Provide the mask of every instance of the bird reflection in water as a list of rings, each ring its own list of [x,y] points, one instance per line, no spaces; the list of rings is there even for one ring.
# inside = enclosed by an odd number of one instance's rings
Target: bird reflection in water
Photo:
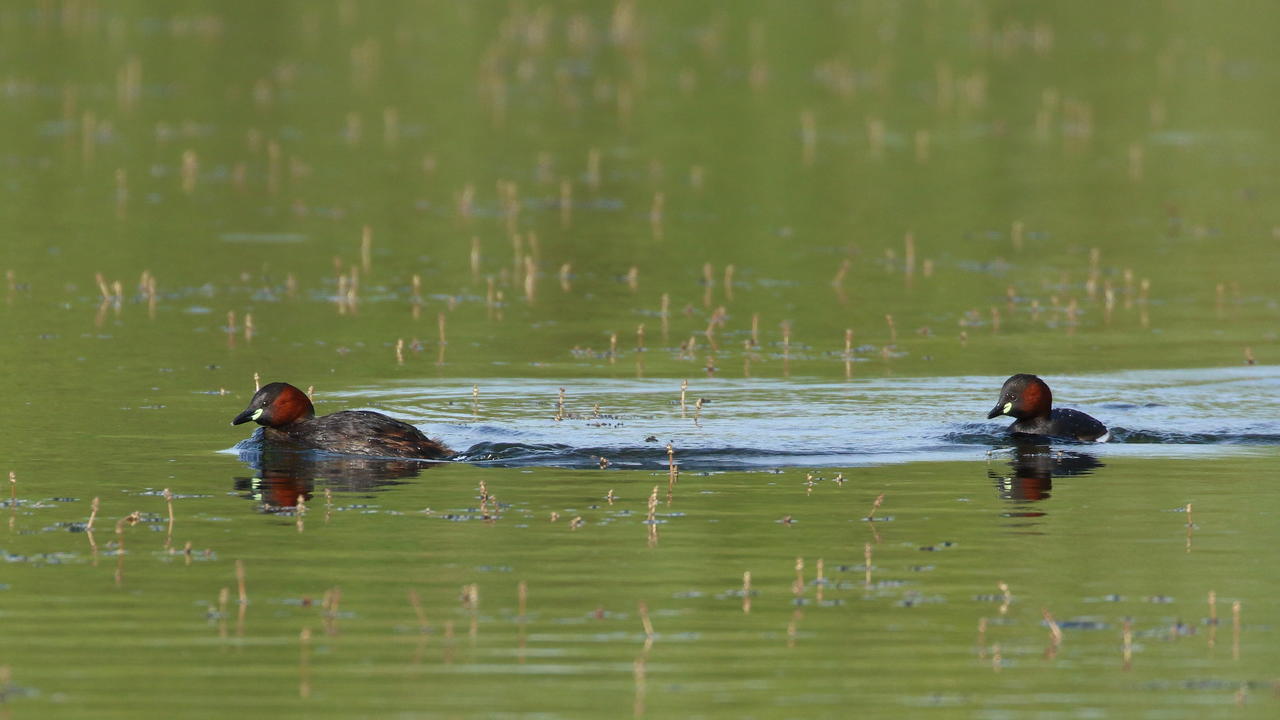
[[[265,447],[260,450],[242,450],[239,459],[257,472],[256,477],[234,477],[234,488],[246,498],[259,502],[264,513],[290,512],[297,506],[300,498],[309,503],[317,487],[331,489],[336,492],[370,493],[391,486],[401,484],[401,480],[412,478],[438,464],[421,460],[320,454],[316,452]]]
[[[1044,500],[1050,497],[1054,478],[1087,475],[1104,466],[1098,458],[1086,452],[1052,447],[1046,443],[1022,441],[1010,448],[1011,454],[1008,468],[989,468],[988,475],[994,482],[1001,498],[1014,503],[1027,504]],[[1029,510],[1007,513],[1012,517],[1040,517],[1045,512]]]

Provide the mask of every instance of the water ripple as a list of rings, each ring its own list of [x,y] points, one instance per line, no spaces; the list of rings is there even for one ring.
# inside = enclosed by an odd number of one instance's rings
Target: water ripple
[[[319,398],[321,413],[355,406],[375,409],[408,419],[461,452],[459,460],[501,466],[602,467],[648,469],[666,469],[668,442],[674,447],[677,462],[688,471],[877,465],[907,462],[976,459],[1011,445],[1007,419],[984,421],[1003,377],[935,377],[931,378],[869,378],[840,382],[805,379],[699,379],[691,381],[681,406],[680,381],[669,379],[572,380],[478,379],[479,399],[473,403],[472,380],[439,385],[408,384],[360,388]],[[1242,452],[1280,445],[1280,366],[1135,372],[1048,378],[1060,405],[1090,412],[1113,428],[1113,442],[1087,445],[1090,453],[1101,455],[1182,456]],[[1070,449],[1081,444],[1055,440],[1052,445]]]

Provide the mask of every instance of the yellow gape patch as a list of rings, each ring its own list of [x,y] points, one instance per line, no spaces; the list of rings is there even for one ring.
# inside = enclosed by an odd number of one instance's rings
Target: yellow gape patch
[[[258,420],[263,413],[263,409],[259,408],[252,414],[251,419],[255,421]]]
[[[1007,401],[1003,407],[1002,413],[1008,414],[1012,407],[1012,403]],[[257,420],[257,414],[255,414],[254,419]]]

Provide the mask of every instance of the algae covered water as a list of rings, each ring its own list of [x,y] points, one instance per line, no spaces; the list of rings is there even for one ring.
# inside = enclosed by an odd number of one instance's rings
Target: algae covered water
[[[1244,3],[1087,4],[814,2],[570,3],[99,4],[67,0],[0,7],[0,195],[6,238],[0,245],[0,390],[9,418],[0,448],[10,479],[0,530],[0,702],[7,714],[37,717],[619,717],[1272,717],[1277,711],[1277,541],[1280,393],[1276,240],[1273,7]],[[311,387],[319,413],[364,407],[408,420],[462,453],[445,464],[276,452],[228,424],[253,393],[255,379]],[[1015,443],[986,414],[1007,375],[1039,373],[1061,406],[1084,410],[1112,427],[1110,444]]]

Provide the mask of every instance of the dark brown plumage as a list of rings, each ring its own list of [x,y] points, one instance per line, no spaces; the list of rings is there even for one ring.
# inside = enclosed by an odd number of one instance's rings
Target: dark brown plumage
[[[313,405],[305,393],[288,383],[274,382],[262,387],[251,400],[247,408],[232,421],[233,426],[253,420],[264,427],[263,436],[265,441],[298,448],[354,455],[427,459],[445,459],[455,454],[441,443],[429,438],[412,425],[372,411],[343,411],[316,418]]]
[[[1080,411],[1062,408],[1052,409],[1052,392],[1046,383],[1035,375],[1020,373],[1012,376],[1003,384],[997,404],[988,414],[989,420],[1003,414],[1013,417],[1017,420],[1009,427],[1009,431],[1016,434],[1043,435],[1069,438],[1085,441],[1106,442],[1109,438],[1109,431],[1103,423]]]

